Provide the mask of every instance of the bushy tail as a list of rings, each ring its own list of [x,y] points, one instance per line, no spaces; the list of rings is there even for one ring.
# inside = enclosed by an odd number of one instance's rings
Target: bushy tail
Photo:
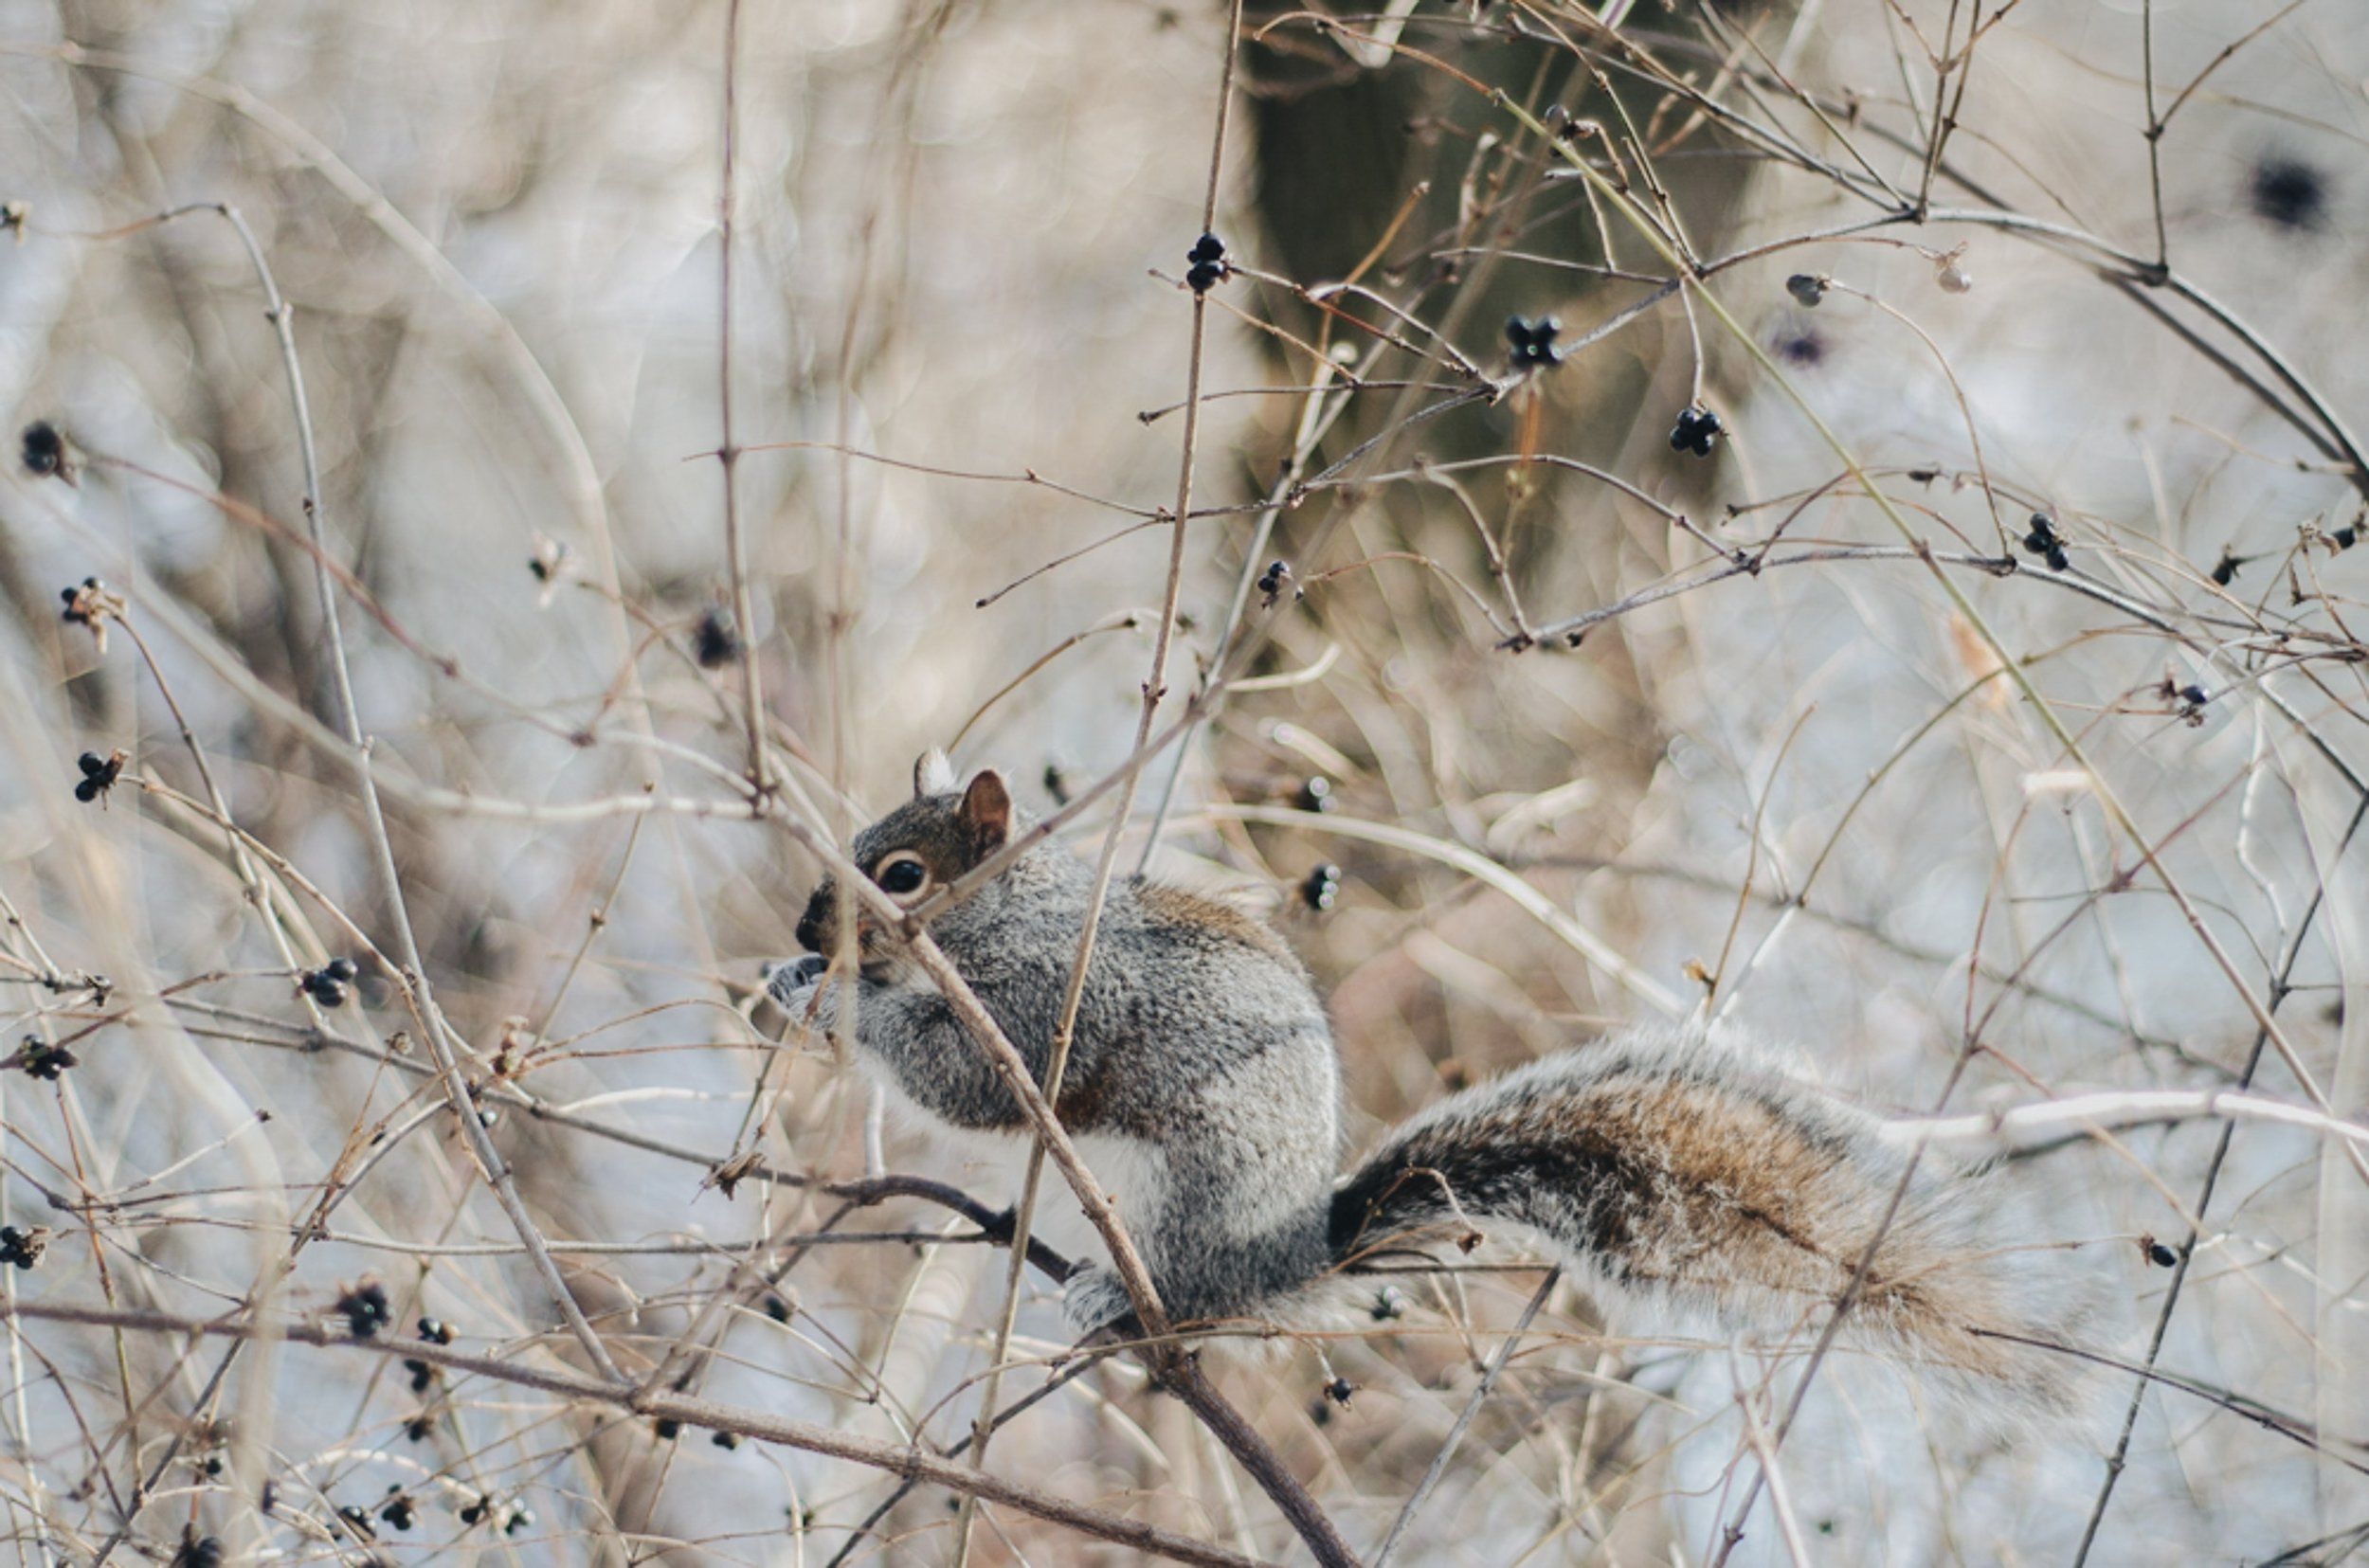
[[[1880,1231],[1883,1239],[1844,1326],[1845,1337],[1936,1374],[1944,1385],[2037,1413],[2070,1404],[2081,1362],[1991,1334],[2062,1343],[2082,1318],[2067,1270],[2009,1241],[1980,1182],[1928,1153],[1889,1225],[1884,1222],[1908,1158],[1879,1135],[1880,1123],[1725,1046],[1672,1032],[1629,1034],[1550,1058],[1451,1097],[1405,1124],[1337,1190],[1329,1215],[1332,1255],[1347,1263],[1440,1231],[1521,1226],[1544,1236],[1601,1287],[1707,1311],[1731,1326],[1773,1334],[1817,1331]]]

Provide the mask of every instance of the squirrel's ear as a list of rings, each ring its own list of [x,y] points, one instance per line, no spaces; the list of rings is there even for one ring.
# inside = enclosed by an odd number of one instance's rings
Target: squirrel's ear
[[[950,793],[957,787],[958,781],[948,756],[942,748],[932,748],[917,758],[913,766],[913,794],[916,799],[934,794]]]
[[[972,779],[964,793],[958,813],[960,820],[982,840],[990,846],[1000,846],[1008,838],[1012,813],[1012,804],[1004,781],[999,772],[990,768],[983,770]]]

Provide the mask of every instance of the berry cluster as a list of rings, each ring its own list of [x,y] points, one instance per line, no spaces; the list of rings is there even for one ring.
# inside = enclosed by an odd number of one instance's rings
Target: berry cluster
[[[375,1540],[376,1532],[368,1510],[360,1506],[349,1505],[340,1506],[336,1510],[338,1517],[348,1527],[357,1540]]]
[[[1225,261],[1225,244],[1213,232],[1204,232],[1186,254],[1190,265],[1186,277],[1187,284],[1197,296],[1204,294],[1227,275],[1230,266]]]
[[[736,661],[744,652],[744,645],[732,615],[720,605],[711,605],[701,617],[695,633],[695,651],[697,661],[703,668],[714,669]]]
[[[17,1055],[8,1064],[17,1067],[33,1079],[56,1082],[63,1072],[79,1064],[79,1057],[65,1045],[48,1045],[35,1036],[27,1036]]]
[[[24,1230],[12,1226],[0,1226],[0,1266],[11,1266],[27,1271],[38,1267],[48,1243],[50,1233],[45,1227],[36,1226]]]
[[[391,1322],[391,1307],[384,1286],[373,1280],[365,1280],[346,1292],[335,1303],[335,1311],[346,1319],[350,1332],[357,1340],[371,1340]]]
[[[407,1358],[402,1364],[410,1377],[410,1388],[415,1393],[425,1393],[434,1381],[436,1370],[431,1362],[416,1358]],[[440,1320],[424,1317],[418,1322],[418,1337],[423,1341],[442,1345],[449,1345],[453,1340],[453,1330]]]
[[[299,973],[298,982],[298,993],[309,995],[323,1007],[333,1009],[342,1005],[358,972],[356,966],[350,959],[341,956],[333,958],[319,968]]]
[[[1831,285],[1831,279],[1821,275],[1804,274],[1794,274],[1786,279],[1785,286],[1790,295],[1805,308],[1814,308],[1819,304]]]
[[[1262,596],[1262,607],[1272,607],[1293,580],[1293,572],[1288,561],[1277,559],[1269,564],[1255,584]]]
[[[185,1524],[180,1543],[170,1562],[169,1568],[221,1568],[225,1560],[225,1548],[218,1539],[209,1535],[200,1536],[193,1524]]]
[[[412,1528],[416,1523],[415,1505],[409,1497],[401,1493],[400,1487],[389,1487],[390,1497],[380,1509],[379,1518],[396,1530],[407,1531]]]
[[[1554,368],[1562,363],[1563,351],[1554,346],[1561,330],[1559,319],[1550,314],[1531,320],[1516,315],[1509,317],[1504,331],[1515,369],[1528,370]]]
[[[501,1511],[499,1525],[505,1535],[514,1536],[533,1526],[536,1521],[536,1515],[522,1505],[514,1505]],[[491,1498],[480,1498],[478,1503],[461,1510],[461,1518],[465,1525],[475,1525],[495,1510]]]
[[[1342,882],[1342,873],[1338,865],[1324,863],[1313,868],[1300,885],[1300,895],[1308,909],[1318,913],[1329,911],[1337,901]]]
[[[1300,811],[1322,814],[1333,810],[1333,786],[1329,778],[1318,775],[1311,777],[1302,784],[1294,798],[1294,807]]]
[[[78,759],[78,766],[82,776],[73,787],[77,802],[87,803],[99,800],[118,781],[127,756],[118,748],[103,759],[94,752],[84,751]]]
[[[2028,553],[2044,557],[2050,568],[2058,571],[2069,570],[2069,559],[2062,538],[2056,533],[2052,520],[2044,514],[2034,513],[2030,519],[2029,530],[2021,545]]]
[[[1717,439],[1725,433],[1725,426],[1717,414],[1706,406],[1691,406],[1680,413],[1668,440],[1673,451],[1690,451],[1697,457],[1709,457]]]

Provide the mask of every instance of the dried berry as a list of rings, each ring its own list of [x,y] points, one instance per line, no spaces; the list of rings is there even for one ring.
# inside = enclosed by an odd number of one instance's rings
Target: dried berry
[[[410,1377],[410,1388],[415,1393],[425,1393],[433,1382],[435,1370],[431,1363],[415,1358],[405,1359],[402,1364]]]
[[[711,1441],[715,1447],[729,1451],[736,1450],[742,1441],[738,1433],[726,1431],[717,1431],[712,1436]]]
[[[396,1530],[407,1531],[412,1528],[416,1522],[415,1505],[408,1496],[395,1495],[380,1508],[379,1518]]]
[[[1288,561],[1277,559],[1270,563],[1257,581],[1257,586],[1262,597],[1262,607],[1272,607],[1293,580],[1293,572]]]
[[[406,1425],[405,1433],[407,1440],[415,1442],[424,1441],[430,1435],[431,1423],[425,1414],[415,1417]]]
[[[680,1422],[673,1417],[659,1417],[654,1424],[654,1433],[659,1439],[664,1441],[673,1441],[680,1435]]]
[[[1336,901],[1340,891],[1342,876],[1341,869],[1336,865],[1326,863],[1314,867],[1300,885],[1301,899],[1311,910],[1321,913],[1329,910]]]
[[[2220,558],[2211,572],[2213,583],[2223,587],[2229,586],[2234,580],[2244,560],[2236,556],[2225,547]]]
[[[2070,561],[2064,542],[2055,531],[2053,521],[2044,514],[2035,513],[2030,518],[2029,530],[2022,542],[2022,548],[2029,553],[2041,556],[2051,569],[2061,572],[2070,569]]]
[[[194,1525],[185,1525],[180,1543],[170,1562],[169,1568],[220,1568],[225,1559],[225,1550],[218,1538],[198,1535]]]
[[[2175,1268],[2179,1261],[2179,1254],[2172,1248],[2149,1236],[2145,1241],[2145,1249],[2148,1262],[2158,1268]]]
[[[368,1510],[356,1505],[342,1505],[336,1510],[339,1517],[359,1540],[374,1540],[376,1532]]]
[[[335,1303],[335,1311],[346,1319],[349,1329],[354,1338],[364,1340],[371,1339],[391,1321],[391,1308],[385,1288],[376,1281],[367,1279],[348,1289]]]
[[[702,615],[695,632],[695,650],[697,662],[704,668],[714,669],[736,661],[744,653],[744,645],[732,617],[721,605],[711,605]]]
[[[80,466],[79,456],[72,444],[54,424],[43,419],[28,424],[22,434],[22,460],[25,467],[37,477],[57,478],[71,485],[77,485]]]
[[[1962,243],[1936,259],[1936,281],[1945,293],[1963,294],[1969,292],[1974,286],[1973,279],[1962,262],[1967,247]]]
[[[1559,319],[1550,314],[1531,320],[1516,315],[1510,317],[1504,330],[1514,366],[1521,369],[1551,369],[1562,363],[1563,353],[1553,343],[1561,331]]]
[[[450,1345],[454,1340],[454,1333],[450,1326],[440,1320],[432,1317],[422,1317],[417,1324],[417,1334],[421,1340],[443,1345]]]
[[[1303,812],[1327,813],[1333,809],[1333,787],[1330,780],[1321,775],[1309,777],[1301,785],[1294,798],[1295,808]]]
[[[299,972],[298,986],[299,993],[311,996],[320,1006],[333,1009],[341,1006],[347,999],[349,988],[357,976],[356,967],[350,959],[339,957],[331,960],[319,968]]]
[[[1224,260],[1226,246],[1214,233],[1204,232],[1186,254],[1189,267],[1186,277],[1187,284],[1197,296],[1204,294],[1226,276],[1231,267]]]
[[[46,1227],[35,1226],[20,1231],[16,1226],[0,1226],[0,1266],[12,1266],[21,1270],[31,1271],[39,1266],[52,1234]]]
[[[74,785],[74,793],[78,802],[88,803],[100,799],[118,780],[126,756],[122,750],[117,749],[103,759],[94,752],[84,751],[78,759],[78,766],[82,776]]]
[[[1790,295],[1801,305],[1814,308],[1820,303],[1830,285],[1830,279],[1823,276],[1804,273],[1792,275],[1786,279],[1785,286]]]
[[[1698,404],[1682,410],[1668,439],[1673,451],[1690,452],[1698,457],[1709,457],[1717,439],[1725,433],[1724,424],[1716,413]]]
[[[26,1072],[30,1078],[43,1081],[57,1081],[64,1071],[79,1065],[80,1059],[68,1046],[46,1044],[36,1036],[27,1036],[16,1056],[8,1064]]]
[[[1377,1323],[1396,1321],[1403,1317],[1406,1307],[1406,1298],[1395,1286],[1385,1285],[1378,1289],[1369,1309],[1370,1318]]]
[[[2293,232],[2318,230],[2325,221],[2328,197],[2326,177],[2314,166],[2284,153],[2266,153],[2249,173],[2249,204],[2254,215],[2278,227]]]

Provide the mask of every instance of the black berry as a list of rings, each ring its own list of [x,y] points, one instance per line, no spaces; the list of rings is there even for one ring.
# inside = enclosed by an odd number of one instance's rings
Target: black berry
[[[2325,223],[2328,195],[2326,177],[2315,167],[2287,154],[2273,153],[2264,155],[2250,171],[2248,196],[2253,214],[2277,227],[2295,232],[2317,230]]]
[[[1563,353],[1553,343],[1560,332],[1560,322],[1553,315],[1545,315],[1531,320],[1515,314],[1506,322],[1505,333],[1514,366],[1522,369],[1550,369],[1562,363]]]
[[[1819,304],[1828,289],[1831,280],[1822,276],[1810,274],[1794,274],[1786,279],[1785,286],[1790,295],[1802,306],[1814,308]]]
[[[1310,910],[1320,913],[1329,910],[1336,902],[1341,886],[1342,873],[1337,865],[1326,863],[1313,868],[1301,884],[1300,892],[1303,901]]]
[[[1715,442],[1726,430],[1717,413],[1699,406],[1691,406],[1680,413],[1668,439],[1673,451],[1691,452],[1698,457],[1709,457]]]
[[[27,1036],[13,1063],[35,1080],[57,1081],[63,1072],[79,1064],[79,1057],[66,1046],[46,1044],[36,1037]]]
[[[701,667],[713,669],[736,661],[744,652],[744,645],[732,617],[721,605],[711,605],[702,615],[695,632],[695,650],[696,658]]]
[[[377,1282],[366,1280],[349,1290],[335,1304],[335,1311],[346,1319],[350,1332],[357,1339],[371,1339],[391,1321],[391,1307],[384,1287]]]
[[[53,424],[43,419],[25,426],[22,437],[22,459],[25,468],[38,477],[69,478],[71,470],[70,452],[63,436]]]
[[[84,751],[78,759],[78,766],[82,776],[74,786],[75,798],[81,802],[89,803],[101,798],[118,780],[124,761],[123,753],[118,751],[104,758],[94,752]]]
[[[1319,775],[1307,779],[1297,791],[1294,802],[1296,808],[1304,812],[1326,813],[1333,809],[1332,794],[1333,786],[1329,778]]]

